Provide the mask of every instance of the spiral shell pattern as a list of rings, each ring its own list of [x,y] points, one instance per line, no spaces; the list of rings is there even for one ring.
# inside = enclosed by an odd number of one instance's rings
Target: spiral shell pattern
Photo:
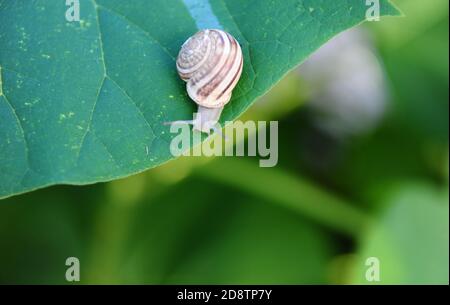
[[[233,89],[237,84],[242,73],[243,59],[241,47],[234,37],[224,31],[216,29],[207,29],[198,32],[184,43],[176,61],[178,73],[183,80],[187,82],[187,92],[191,99],[195,101],[198,105],[209,108],[218,108],[222,107],[230,101]]]

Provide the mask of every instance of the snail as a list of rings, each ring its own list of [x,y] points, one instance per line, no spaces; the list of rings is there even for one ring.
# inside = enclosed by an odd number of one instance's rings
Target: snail
[[[192,124],[194,129],[208,134],[212,130],[221,133],[215,128],[224,107],[231,100],[232,92],[240,78],[243,66],[243,57],[241,47],[235,38],[228,33],[218,29],[206,29],[198,32],[183,44],[176,61],[176,65],[179,76],[186,82],[186,87],[188,95],[198,106],[197,116],[193,120],[187,121],[176,121],[171,124]]]

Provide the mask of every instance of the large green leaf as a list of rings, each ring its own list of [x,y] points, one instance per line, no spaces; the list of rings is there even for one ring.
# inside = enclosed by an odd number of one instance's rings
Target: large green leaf
[[[366,284],[449,284],[449,220],[448,191],[437,191],[428,185],[414,184],[405,186],[396,191],[392,195],[388,196],[387,203],[389,207],[381,218],[368,233],[363,240],[359,253],[356,260],[351,280],[353,283]],[[372,256],[379,260],[380,281],[368,282],[365,276],[367,271],[366,260]]]
[[[81,22],[67,22],[65,1],[29,0],[0,1],[0,198],[57,183],[84,184],[109,180],[128,175],[156,166],[172,158],[168,145],[172,136],[162,122],[191,118],[196,106],[187,97],[183,83],[176,74],[174,60],[182,43],[200,28],[219,26],[232,33],[241,43],[245,58],[243,77],[234,92],[233,99],[222,115],[222,120],[234,119],[270,88],[286,73],[334,35],[363,21],[367,8],[365,1],[357,0],[336,1],[296,0],[169,0],[87,0],[81,1]],[[382,15],[396,15],[396,10],[385,0],[380,2]]]

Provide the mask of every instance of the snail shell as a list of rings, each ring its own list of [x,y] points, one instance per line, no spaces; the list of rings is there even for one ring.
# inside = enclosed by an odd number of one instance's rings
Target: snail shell
[[[183,80],[187,82],[187,92],[191,99],[195,101],[198,105],[208,108],[218,108],[222,107],[230,101],[232,92],[238,81],[242,73],[243,61],[242,51],[239,44],[234,37],[224,31],[215,29],[207,29],[198,32],[187,40],[183,45],[176,62],[179,75]]]

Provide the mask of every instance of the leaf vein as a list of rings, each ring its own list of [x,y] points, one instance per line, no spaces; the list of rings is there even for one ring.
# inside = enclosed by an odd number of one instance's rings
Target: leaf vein
[[[3,96],[7,106],[10,108],[12,113],[15,118],[25,145],[25,152],[27,165],[31,170],[31,166],[29,158],[29,146],[27,138],[26,139],[24,128],[18,115],[15,109],[3,91],[0,92],[0,97],[2,97]],[[0,74],[1,72],[1,66],[0,68]],[[1,77],[0,75],[0,79],[1,81]]]
[[[149,40],[151,42],[157,44],[173,61],[177,60],[175,58],[165,46],[157,39],[153,36],[146,30],[143,27],[132,21],[127,17],[119,12],[103,5],[95,4],[98,6],[97,7],[101,8],[110,13],[117,16],[125,21],[130,24],[137,28],[144,33]],[[91,0],[94,1],[95,3],[95,0]]]

